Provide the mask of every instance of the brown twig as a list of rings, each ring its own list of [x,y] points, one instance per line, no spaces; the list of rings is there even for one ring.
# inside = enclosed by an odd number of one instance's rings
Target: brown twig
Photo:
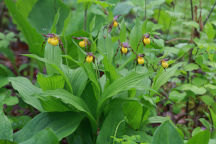
[[[177,41],[182,40],[190,42],[190,39],[186,38],[176,38],[174,39],[168,40],[164,43],[168,43],[166,44]]]

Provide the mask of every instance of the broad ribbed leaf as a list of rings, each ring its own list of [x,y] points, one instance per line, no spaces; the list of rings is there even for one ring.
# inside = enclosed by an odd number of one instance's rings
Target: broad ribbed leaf
[[[13,131],[10,121],[7,117],[7,115],[6,117],[1,109],[0,111],[0,140],[6,140],[13,141]]]
[[[65,137],[69,135],[75,131],[79,125],[82,119],[83,119],[83,115],[77,113],[69,112],[54,112],[52,113],[41,113],[33,118],[33,119],[26,124],[24,128],[14,134],[14,141],[19,143],[22,142],[23,142],[31,138],[43,130],[47,128],[51,128],[57,137],[59,141],[60,140]]]
[[[18,91],[24,102],[27,102],[25,103],[29,104],[40,111],[43,111],[43,109],[38,99],[34,96],[32,95],[40,93],[43,91],[41,89],[33,85],[27,78],[21,77],[12,77],[10,78],[9,79],[9,80],[11,83],[14,89]]]
[[[162,124],[162,125],[158,127],[153,136],[153,140],[152,144],[184,144],[184,143],[178,132],[174,126],[169,122],[171,121],[167,121]]]
[[[59,144],[58,141],[58,139],[52,130],[53,129],[46,128],[48,129],[45,129],[41,131],[35,135],[31,138],[26,141],[25,141],[18,144]]]
[[[67,66],[66,65],[62,65],[62,70],[66,76],[67,76],[69,80],[71,85],[72,85],[73,89],[73,94],[77,96],[80,96],[82,93],[87,83],[88,77],[84,70],[85,69],[79,68],[75,69],[71,69]]]

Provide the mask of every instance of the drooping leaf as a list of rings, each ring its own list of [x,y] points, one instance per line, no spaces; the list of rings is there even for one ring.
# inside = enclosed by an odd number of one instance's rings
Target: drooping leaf
[[[71,112],[54,112],[52,113],[41,113],[35,117],[30,121],[26,124],[24,128],[14,134],[14,141],[19,143],[22,142],[23,142],[31,138],[43,130],[47,128],[51,128],[57,137],[59,141],[60,140],[65,137],[69,135],[75,131],[79,125],[81,120],[83,119],[83,116],[84,115]]]
[[[27,78],[21,77],[12,77],[10,78],[9,79],[9,80],[11,83],[14,89],[18,91],[24,102],[27,102],[25,103],[29,104],[40,111],[43,111],[43,109],[38,99],[34,96],[32,95],[40,93],[43,91],[41,89],[33,85]]]

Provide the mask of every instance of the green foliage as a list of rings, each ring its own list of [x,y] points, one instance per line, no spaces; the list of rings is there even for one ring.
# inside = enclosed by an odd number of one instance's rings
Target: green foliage
[[[134,144],[138,143],[147,144],[212,144],[215,138],[216,118],[215,95],[216,90],[215,61],[215,31],[216,21],[210,17],[204,26],[202,22],[210,10],[209,3],[203,1],[201,6],[198,1],[193,1],[199,11],[194,13],[193,21],[187,12],[190,12],[189,1],[180,2],[171,0],[145,0],[141,1],[131,0],[122,1],[110,0],[106,1],[90,0],[80,0],[76,1],[68,0],[16,0],[5,0],[4,2],[17,28],[23,36],[29,47],[30,54],[23,55],[40,63],[36,79],[29,79],[22,76],[15,77],[9,68],[0,63],[0,105],[4,107],[0,114],[0,143],[41,144],[46,143],[55,144],[60,143],[64,137],[71,144]],[[18,75],[27,65],[17,67],[12,52],[9,48],[11,42],[15,42],[18,35],[11,32],[0,33],[0,51],[12,61]],[[12,117],[10,111],[13,105],[24,107],[30,107],[31,111],[40,111],[33,119],[29,116]],[[58,44],[54,46],[47,39],[52,37],[51,33],[58,38]],[[85,43],[85,47],[79,45],[81,41]],[[121,47],[126,48],[127,52],[123,51]],[[195,17],[201,13],[202,17]],[[9,87],[11,83],[13,90]],[[202,128],[207,128],[203,132]],[[33,65],[34,61],[29,64]],[[47,36],[43,38],[43,34]]]

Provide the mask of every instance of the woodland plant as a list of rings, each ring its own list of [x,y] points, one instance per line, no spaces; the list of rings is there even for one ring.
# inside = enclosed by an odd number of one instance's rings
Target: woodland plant
[[[2,142],[28,144],[55,144],[65,139],[71,144],[115,144],[119,143],[126,144],[140,143],[145,144],[193,144],[197,143],[207,144],[213,142],[215,137],[216,118],[215,103],[213,98],[215,90],[215,80],[207,80],[214,76],[214,49],[212,49],[214,36],[212,36],[208,29],[214,30],[213,26],[209,26],[205,32],[199,29],[202,25],[197,21],[192,22],[191,38],[189,42],[175,45],[167,41],[160,29],[167,31],[167,24],[162,23],[159,16],[163,18],[166,13],[162,8],[158,17],[158,24],[154,24],[150,19],[143,20],[142,12],[137,5],[138,13],[134,21],[130,23],[126,21],[125,13],[112,9],[117,3],[93,0],[79,0],[77,5],[83,7],[74,12],[75,18],[66,4],[59,0],[52,1],[38,0],[34,3],[29,1],[21,0],[15,3],[11,0],[4,1],[16,25],[26,38],[31,54],[23,55],[37,61],[41,68],[34,83],[25,77],[7,77],[3,86],[10,83],[22,101],[41,112],[14,133],[10,121],[2,110],[0,117],[0,127],[4,127],[4,132],[0,129],[0,138]],[[51,22],[46,19],[49,15],[44,14],[43,25],[38,20],[38,9],[48,10],[54,12]],[[180,124],[176,114],[183,112],[186,119],[186,127]],[[164,1],[161,5],[175,6],[175,2]],[[165,108],[170,112],[170,116],[161,114]],[[84,17],[78,21],[79,11],[84,12]],[[208,49],[201,47],[206,44],[203,40],[209,41]],[[85,31],[80,31],[80,24],[81,20]],[[1,105],[5,104],[6,97],[2,97]],[[198,126],[198,122],[202,123],[206,130]],[[31,9],[24,8],[24,3],[28,4]],[[203,78],[202,73],[208,74],[208,78]],[[171,22],[176,19],[169,16]],[[159,11],[154,10],[154,16]],[[197,118],[198,113],[203,115]],[[211,67],[205,66],[207,62]],[[99,14],[94,14],[97,9]],[[117,4],[117,8],[122,6]]]

